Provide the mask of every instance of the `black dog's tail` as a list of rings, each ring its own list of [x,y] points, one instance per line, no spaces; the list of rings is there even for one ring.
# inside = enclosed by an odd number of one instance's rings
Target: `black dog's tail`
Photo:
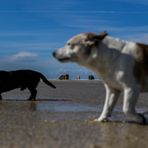
[[[56,86],[52,84],[52,83],[48,81],[46,77],[44,75],[40,73],[37,74],[39,74],[41,79],[42,79],[44,83],[52,87],[52,88],[56,88]]]

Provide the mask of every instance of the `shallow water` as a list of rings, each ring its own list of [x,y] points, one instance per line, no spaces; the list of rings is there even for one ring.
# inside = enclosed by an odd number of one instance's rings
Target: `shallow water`
[[[79,103],[69,102],[65,101],[67,102],[61,101],[53,101],[45,102],[47,103],[40,101],[42,102],[37,103],[36,106],[37,104],[37,109],[43,111],[58,112],[93,112],[100,111],[100,107],[99,109],[98,105],[86,104]]]
[[[101,112],[103,107],[103,105],[86,104],[81,103],[77,103],[70,101],[71,102],[67,101],[46,101],[46,103],[43,101],[41,101],[37,103],[36,106],[37,109],[43,111],[60,112]],[[145,107],[140,108],[140,107],[136,109],[139,113],[143,113],[148,111],[148,109]],[[122,106],[116,106],[114,110],[116,112],[122,112]]]

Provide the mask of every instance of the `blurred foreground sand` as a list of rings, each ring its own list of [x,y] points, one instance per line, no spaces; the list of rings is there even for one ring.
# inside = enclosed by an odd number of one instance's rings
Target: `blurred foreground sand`
[[[112,120],[117,122],[101,123],[97,123],[92,121],[98,117],[102,109],[105,95],[105,91],[103,85],[100,81],[53,81],[51,82],[57,86],[55,90],[49,87],[42,83],[39,84],[38,89],[37,101],[31,102],[24,100],[29,96],[29,92],[27,90],[22,92],[18,90],[14,90],[3,94],[3,101],[0,102],[0,144],[0,148],[132,148],[130,147],[139,148],[147,148],[148,142],[148,135],[147,137],[148,125],[143,126],[141,125],[129,124],[121,122],[124,117],[122,113],[122,96],[120,99],[113,114]],[[148,94],[146,93],[141,95],[138,103],[137,108],[140,112],[147,112],[148,104]]]

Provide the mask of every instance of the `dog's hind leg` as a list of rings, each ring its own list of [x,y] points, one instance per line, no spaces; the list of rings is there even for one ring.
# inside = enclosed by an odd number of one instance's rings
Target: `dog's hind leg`
[[[36,88],[28,88],[31,94],[28,100],[36,100],[37,91]]]
[[[107,85],[105,85],[106,91],[106,97],[105,102],[102,113],[101,113],[100,117],[96,120],[94,121],[102,121],[100,122],[108,121],[108,117],[110,117],[114,107],[119,97],[120,93],[120,91],[110,87]]]
[[[136,123],[144,124],[146,121],[143,115],[141,114],[136,113],[136,112],[135,108],[137,100],[139,96],[140,90],[139,88],[134,86],[135,87],[129,87],[124,90],[124,98],[123,111],[124,113],[127,117],[129,122]]]

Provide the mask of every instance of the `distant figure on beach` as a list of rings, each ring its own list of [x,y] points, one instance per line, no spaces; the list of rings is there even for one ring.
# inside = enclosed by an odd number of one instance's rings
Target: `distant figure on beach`
[[[52,83],[48,81],[44,75],[39,72],[31,70],[18,70],[14,71],[0,71],[0,101],[2,98],[1,93],[9,91],[13,89],[20,88],[21,91],[26,89],[27,87],[31,94],[28,100],[35,100],[36,98],[37,91],[36,88],[40,80],[41,79],[42,79],[44,83],[52,87],[52,88],[56,88]]]
[[[101,76],[104,81],[105,86],[106,90],[106,98],[103,110],[100,116],[96,121],[108,121],[108,119],[111,115],[117,101],[121,92],[123,92],[123,98],[124,96],[123,105],[123,111],[127,118],[127,121],[137,123],[145,123],[146,119],[143,114],[137,113],[135,108],[140,92],[148,92],[148,45],[141,43],[132,42],[128,41],[124,41],[120,39],[109,36],[107,32],[103,32],[99,34],[88,32],[90,33],[82,33],[73,37],[66,43],[65,47],[59,49],[53,53],[53,56],[62,62],[75,62],[88,68],[89,68],[95,72],[100,76]]]
[[[89,75],[88,78],[88,80],[94,80],[95,79],[93,75]]]
[[[79,74],[76,78],[76,80],[80,80],[80,76]]]
[[[63,75],[60,75],[59,80],[69,80],[69,75],[67,74]]]

